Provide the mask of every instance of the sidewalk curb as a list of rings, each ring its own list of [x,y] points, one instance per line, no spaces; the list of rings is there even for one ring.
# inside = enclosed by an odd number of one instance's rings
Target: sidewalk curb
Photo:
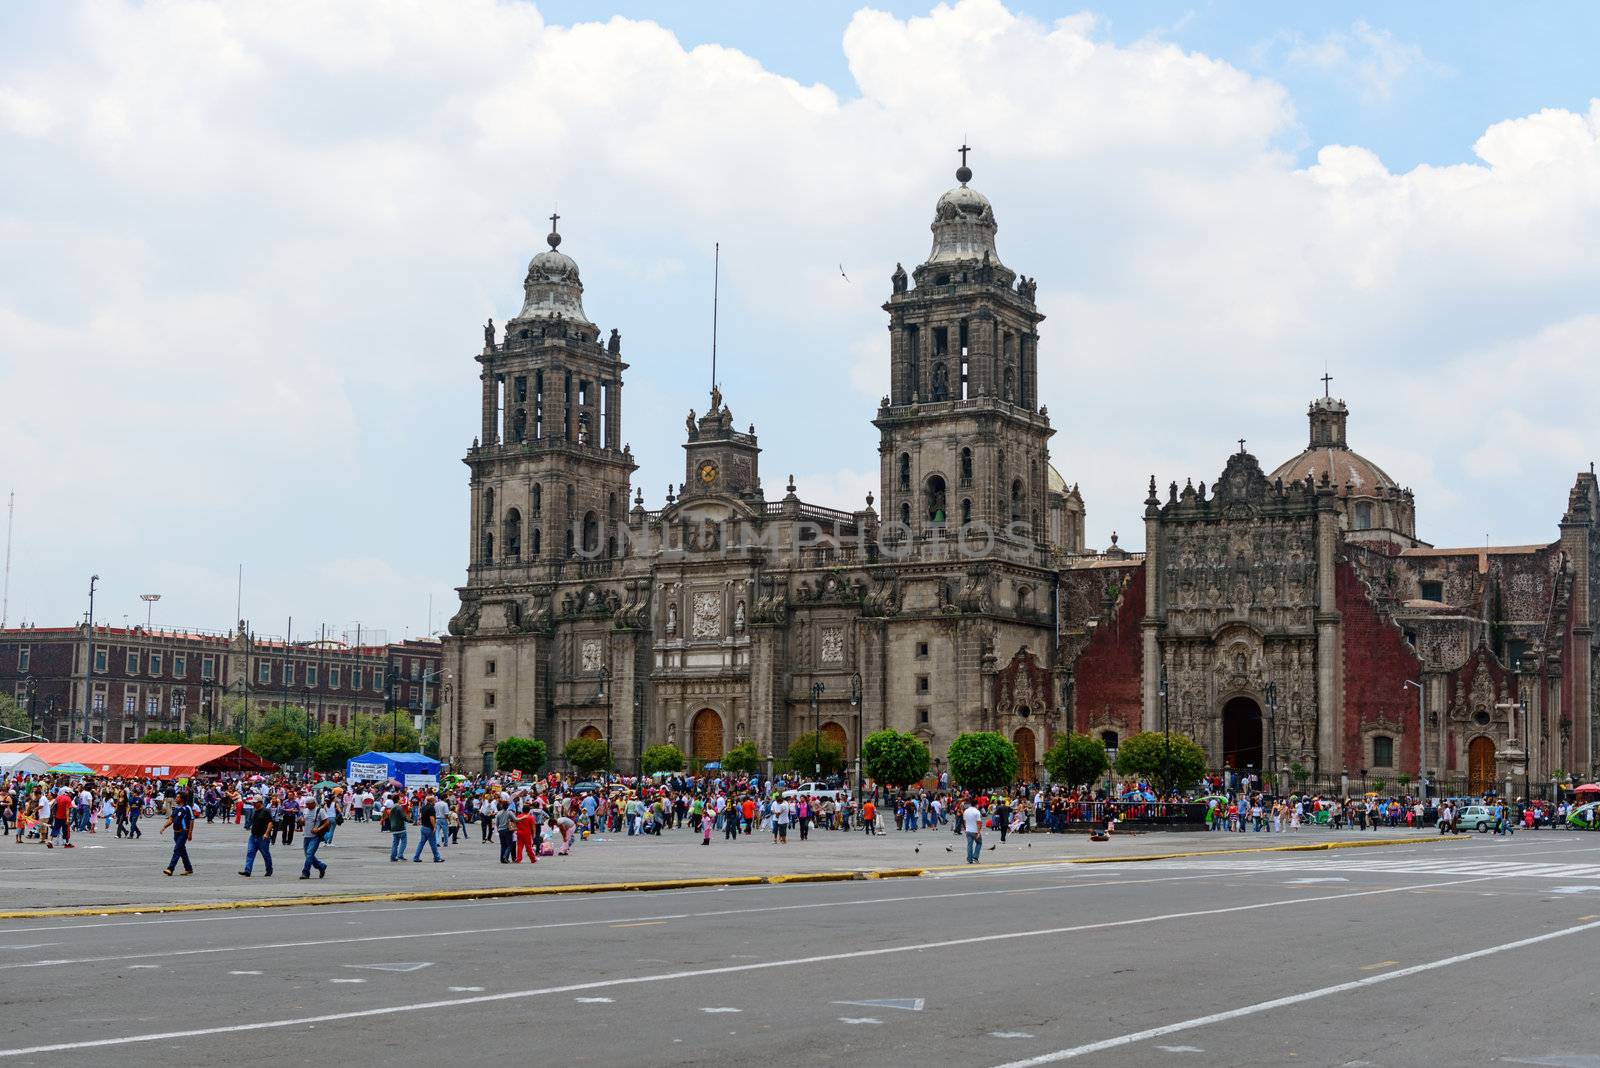
[[[359,894],[339,894],[223,902],[18,910],[0,912],[0,920],[93,917],[282,908],[373,903],[466,900],[706,888],[833,882],[919,877],[929,872],[968,870],[967,864],[910,868],[789,873],[761,876],[730,876],[665,880]],[[1329,842],[1124,856],[1057,858],[983,865],[988,870],[1021,866],[1133,863],[1255,853],[1323,851],[1401,845],[1438,844],[1474,840],[1470,835],[1413,839],[1374,839],[1365,841]]]

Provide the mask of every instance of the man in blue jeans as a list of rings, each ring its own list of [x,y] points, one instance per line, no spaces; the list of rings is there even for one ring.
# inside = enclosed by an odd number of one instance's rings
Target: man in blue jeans
[[[391,833],[391,862],[404,861],[408,835],[408,807],[405,799],[403,795],[390,801],[390,807],[384,810],[382,827]]]
[[[272,816],[271,810],[264,806],[254,808],[249,819],[249,835],[245,864],[239,875],[246,877],[251,877],[255,857],[259,854],[262,858],[265,866],[265,877],[271,877],[273,870],[273,863],[270,851],[270,843],[276,828]]]
[[[983,817],[975,802],[969,801],[962,813],[966,842],[966,859],[969,864],[979,863],[981,855],[981,830]]]
[[[300,879],[305,880],[310,879],[310,871],[314,866],[317,870],[319,879],[325,877],[327,865],[316,858],[316,851],[332,827],[333,819],[332,811],[320,795],[313,811],[306,819],[306,829],[304,839],[304,852],[305,860]]]
[[[434,862],[443,862],[443,858],[440,854],[437,842],[437,817],[435,805],[437,798],[430,793],[420,804],[418,813],[419,841],[413,858],[413,862],[421,862],[421,856],[424,848],[431,848]]]
[[[186,846],[193,832],[193,812],[190,806],[189,793],[180,791],[171,814],[161,830],[165,831],[169,827],[173,829],[174,845],[172,857],[164,871],[165,875],[172,876],[180,861],[184,868],[183,876],[193,875],[193,867],[187,852]]]

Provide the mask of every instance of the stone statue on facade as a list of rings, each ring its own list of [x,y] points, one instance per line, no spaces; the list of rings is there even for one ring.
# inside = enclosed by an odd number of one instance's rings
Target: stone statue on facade
[[[492,318],[486,321],[484,328],[484,335],[485,347],[491,349],[494,347],[495,339],[495,330]]]
[[[906,292],[907,288],[908,276],[902,264],[897,263],[894,271],[891,276],[892,292],[898,294]]]
[[[666,633],[668,637],[676,637],[678,630],[678,618],[677,609],[675,604],[669,603],[667,607],[666,622]]]
[[[612,355],[619,355],[621,348],[620,333],[618,329],[613,328],[610,333],[607,348],[608,353]]]

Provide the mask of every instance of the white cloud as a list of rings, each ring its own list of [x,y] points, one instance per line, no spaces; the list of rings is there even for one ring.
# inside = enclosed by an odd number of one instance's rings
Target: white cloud
[[[1348,30],[1331,32],[1316,42],[1290,37],[1282,58],[1288,67],[1317,71],[1346,83],[1368,102],[1381,102],[1391,99],[1398,84],[1408,78],[1424,74],[1434,75],[1447,73],[1447,68],[1428,59],[1420,46],[1398,40],[1390,31],[1372,26],[1363,20],[1356,20]]]
[[[558,203],[592,319],[622,329],[630,367],[624,419],[651,507],[681,474],[682,411],[704,405],[712,241],[723,242],[721,373],[737,422],[760,424],[769,498],[793,469],[807,499],[854,509],[876,482],[873,408],[888,379],[882,304],[894,262],[917,263],[963,133],[976,145],[974,184],[995,202],[1002,259],[1040,281],[1043,397],[1057,429],[1052,456],[1088,500],[1091,543],[1135,542],[1146,477],[1212,479],[1241,434],[1269,467],[1301,447],[1303,406],[1326,362],[1352,408],[1352,441],[1418,493],[1425,537],[1466,541],[1492,509],[1511,541],[1549,537],[1587,440],[1592,295],[1600,282],[1600,106],[1512,118],[1483,132],[1473,164],[1392,172],[1361,145],[1327,146],[1303,169],[1281,147],[1298,129],[1283,86],[1165,42],[1112,45],[1086,16],[1040,24],[988,0],[942,5],[919,19],[861,10],[840,41],[860,93],[799,84],[726,47],[685,48],[665,28],[631,20],[549,27],[529,3],[458,0],[445,18],[432,2],[104,2],[54,5],[52,44],[0,75],[0,152],[17,165],[0,217],[0,393],[12,401],[0,435],[29,525],[12,594],[46,622],[77,614],[81,572],[98,569],[128,601],[153,558],[227,576],[238,559],[280,561],[246,592],[251,616],[361,616],[396,631],[460,580],[466,554],[464,449],[477,429],[476,324],[516,311],[523,269]],[[1362,91],[1388,92],[1427,60],[1379,31],[1356,26],[1341,44]],[[191,595],[193,624],[232,622],[233,588],[226,582]]]

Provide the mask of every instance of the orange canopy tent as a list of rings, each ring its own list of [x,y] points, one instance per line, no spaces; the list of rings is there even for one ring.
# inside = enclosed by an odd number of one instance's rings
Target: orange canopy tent
[[[0,743],[0,752],[26,752],[34,754],[52,766],[70,762],[80,763],[99,775],[167,778],[187,777],[199,772],[274,771],[277,766],[240,746],[171,743],[166,744],[32,743]]]

